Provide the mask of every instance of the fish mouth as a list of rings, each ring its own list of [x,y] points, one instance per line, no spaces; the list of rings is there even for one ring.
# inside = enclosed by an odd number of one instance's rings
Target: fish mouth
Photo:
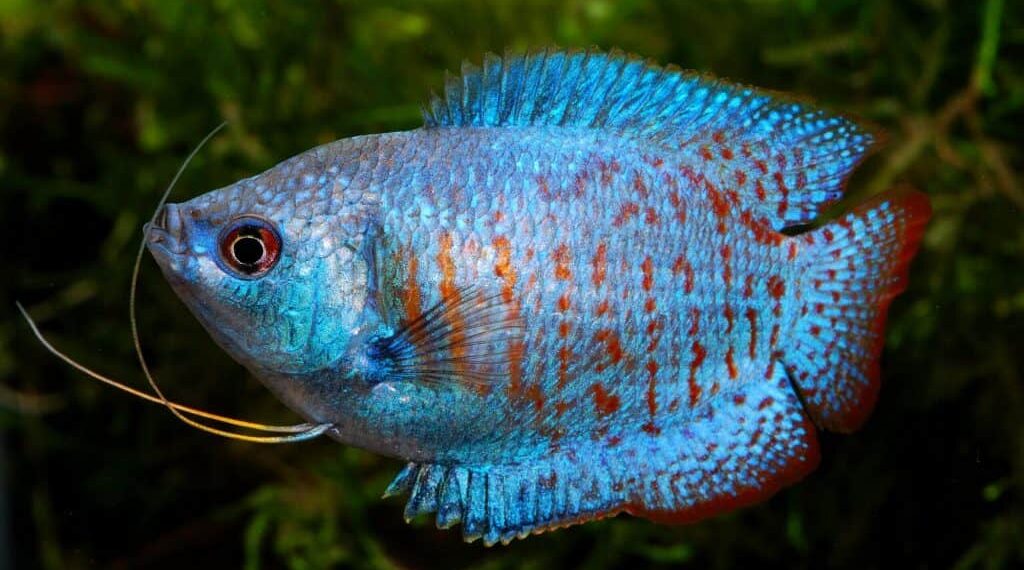
[[[179,262],[186,252],[186,228],[178,207],[174,204],[166,204],[156,215],[151,222],[144,225],[143,229],[146,246],[161,266],[165,266],[175,270],[180,270]]]

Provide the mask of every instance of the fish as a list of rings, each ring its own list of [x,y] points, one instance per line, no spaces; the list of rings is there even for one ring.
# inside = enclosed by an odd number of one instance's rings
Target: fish
[[[624,513],[663,523],[689,523],[762,501],[813,471],[819,462],[818,430],[852,433],[866,421],[878,397],[886,315],[891,300],[902,291],[930,215],[928,196],[908,187],[888,190],[821,225],[819,216],[842,197],[851,172],[878,146],[879,135],[856,122],[795,99],[616,51],[549,49],[485,56],[479,65],[466,63],[424,107],[424,124],[415,130],[350,137],[310,149],[257,175],[163,209],[145,229],[146,245],[173,290],[220,346],[289,407],[334,440],[406,462],[384,496],[407,495],[406,520],[433,512],[439,529],[462,525],[462,538],[490,545]]]

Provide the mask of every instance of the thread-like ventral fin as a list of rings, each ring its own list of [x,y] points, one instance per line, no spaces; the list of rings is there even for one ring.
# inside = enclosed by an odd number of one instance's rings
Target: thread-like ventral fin
[[[488,294],[476,287],[470,286],[453,292],[409,322],[401,324],[393,334],[374,341],[370,355],[384,368],[389,379],[441,384],[446,383],[473,386],[489,385],[509,379],[510,369],[522,359],[522,345],[523,323],[516,305],[506,302],[502,293]]]
[[[488,53],[481,66],[464,63],[460,77],[447,77],[444,98],[433,96],[424,112],[425,127],[555,127],[600,129],[646,141],[685,158],[695,184],[709,184],[719,191],[734,191],[746,207],[760,211],[775,230],[812,220],[824,207],[840,198],[848,175],[874,144],[876,136],[852,121],[780,95],[720,80],[705,74],[664,66],[614,50],[610,52],[553,49],[519,54],[507,52],[502,58]]]

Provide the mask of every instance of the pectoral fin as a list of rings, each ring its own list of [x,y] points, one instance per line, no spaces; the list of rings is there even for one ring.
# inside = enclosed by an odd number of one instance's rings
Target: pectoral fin
[[[486,386],[507,380],[511,369],[518,364],[522,357],[523,324],[517,308],[506,301],[501,293],[488,293],[476,287],[468,287],[456,291],[421,313],[411,321],[401,324],[394,334],[376,341],[373,354],[387,370],[389,378],[430,383],[452,383],[469,386]]]

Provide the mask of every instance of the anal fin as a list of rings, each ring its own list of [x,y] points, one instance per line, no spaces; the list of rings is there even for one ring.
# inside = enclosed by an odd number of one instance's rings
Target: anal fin
[[[385,496],[409,491],[406,518],[436,511],[438,528],[447,528],[461,522],[466,541],[481,539],[487,545],[625,512],[665,523],[687,523],[765,499],[813,470],[819,461],[815,428],[806,416],[782,366],[778,364],[770,381],[744,385],[707,401],[688,422],[655,436],[640,431],[611,447],[591,441],[529,464],[470,466],[462,465],[448,466],[410,463],[390,486]]]
[[[747,385],[730,392],[724,392],[700,409],[693,420],[674,433],[666,434],[646,455],[651,458],[643,468],[649,473],[637,500],[624,509],[629,513],[665,523],[688,523],[764,500],[782,488],[799,480],[815,468],[819,458],[815,427],[805,413],[781,365],[775,365],[771,380]]]
[[[580,465],[564,470],[558,468],[576,462],[563,457],[562,460],[542,462],[536,466],[510,465],[470,467],[410,463],[389,488],[385,497],[409,491],[410,495],[405,511],[407,520],[424,513],[435,512],[437,528],[449,528],[460,522],[463,526],[463,537],[468,543],[480,539],[488,546],[499,542],[506,544],[515,539],[557,528],[616,514],[623,509],[625,495],[622,489],[596,485],[596,479],[582,474],[591,470]]]

